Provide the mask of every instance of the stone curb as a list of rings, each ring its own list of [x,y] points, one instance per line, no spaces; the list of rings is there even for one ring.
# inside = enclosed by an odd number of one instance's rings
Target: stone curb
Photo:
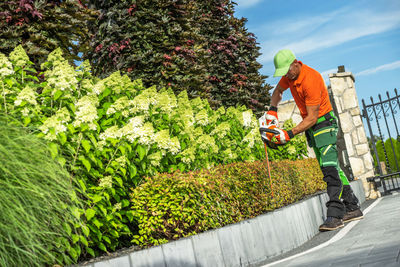
[[[99,262],[95,262],[83,266],[98,267],[154,267],[165,266],[169,267],[190,266],[250,266],[294,249],[309,240],[318,233],[318,226],[324,221],[326,212],[325,202],[329,199],[325,192],[277,210],[241,222],[216,229],[147,249],[133,252],[129,254]],[[361,179],[351,182],[352,189],[362,204],[366,200]]]

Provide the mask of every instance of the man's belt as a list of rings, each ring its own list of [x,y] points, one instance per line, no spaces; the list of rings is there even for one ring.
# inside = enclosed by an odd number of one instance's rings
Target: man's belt
[[[331,111],[322,116],[318,118],[317,122],[315,123],[318,124],[324,121],[331,121],[329,120],[335,119],[335,117],[333,111]]]

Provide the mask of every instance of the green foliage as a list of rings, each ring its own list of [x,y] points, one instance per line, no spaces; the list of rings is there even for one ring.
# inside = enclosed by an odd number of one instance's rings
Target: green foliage
[[[376,143],[376,147],[378,154],[378,155],[380,162],[384,162],[386,166],[386,171],[389,172],[393,172],[400,171],[397,167],[398,165],[400,169],[400,142],[396,139],[392,138],[388,138],[382,145],[382,140],[377,141]],[[373,155],[375,167],[377,167],[377,163],[375,154],[372,149],[371,152]],[[386,157],[385,154],[385,150],[386,152]],[[396,164],[396,160],[397,158],[397,162]]]
[[[299,200],[305,196],[326,188],[326,184],[322,181],[322,174],[315,158],[295,161],[286,160],[271,162],[271,168],[273,199],[271,195],[271,191],[267,173],[266,161],[260,161],[248,163],[244,162],[218,166],[209,170],[203,170],[185,173],[178,171],[171,174],[166,173],[146,178],[146,182],[134,189],[131,195],[131,205],[135,221],[139,227],[137,234],[133,236],[132,242],[141,246],[150,246],[160,244],[183,237],[188,236],[210,229],[219,227],[245,219],[253,217]]]
[[[88,39],[89,37],[87,25],[94,21],[95,16],[95,12],[81,5],[86,1],[26,0],[15,0],[11,1],[0,1],[0,53],[9,54],[15,47],[21,44],[25,49],[38,70],[41,63],[45,61],[49,53],[58,47],[62,49],[70,63],[79,59],[78,53],[83,52],[88,48]]]
[[[82,205],[76,195],[68,173],[55,161],[51,159],[49,150],[45,142],[21,127],[18,123],[6,122],[6,117],[0,117],[0,124],[0,254],[0,266],[48,266],[56,263],[61,264],[71,264],[77,261],[82,247],[76,242],[76,238],[83,238],[81,228],[85,226],[74,214]]]
[[[226,107],[244,105],[258,114],[264,111],[269,101],[268,90],[272,88],[264,82],[266,77],[258,73],[261,66],[256,60],[260,53],[254,35],[245,29],[245,19],[238,19],[233,16],[233,4],[231,0],[219,0],[197,1],[184,0],[172,1],[113,1],[91,0],[94,5],[101,13],[92,30],[94,34],[91,45],[93,49],[83,56],[94,65],[94,74],[104,77],[117,70],[127,74],[134,79],[141,79],[146,87],[156,84],[159,88],[171,87],[176,94],[186,90],[190,99],[198,97],[207,98],[215,110],[222,105]]]
[[[79,68],[73,68],[63,57],[60,49],[53,51],[42,65],[44,72],[44,78],[41,82],[33,75],[37,71],[20,45],[7,57],[0,53],[0,89],[1,95],[0,108],[1,112],[15,116],[26,126],[39,131],[39,136],[49,141],[49,147],[52,157],[68,170],[72,180],[76,181],[78,196],[85,200],[85,208],[76,210],[76,216],[85,220],[87,224],[82,230],[86,237],[73,240],[82,246],[82,257],[95,256],[106,251],[112,251],[118,248],[128,246],[136,227],[132,211],[129,206],[129,191],[140,183],[144,176],[152,176],[159,172],[187,171],[240,161],[251,161],[264,159],[265,153],[258,130],[258,124],[252,112],[243,107],[212,110],[207,100],[197,98],[189,100],[185,90],[177,96],[170,90],[157,91],[155,87],[145,88],[140,80],[132,81],[126,75],[122,76],[117,72],[102,80],[92,77],[89,64],[85,61]],[[285,155],[291,157],[302,157],[302,146],[294,145],[296,153]]]

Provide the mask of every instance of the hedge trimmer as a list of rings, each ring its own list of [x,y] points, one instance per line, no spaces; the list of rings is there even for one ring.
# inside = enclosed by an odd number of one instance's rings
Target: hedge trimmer
[[[259,118],[260,134],[261,134],[265,149],[267,164],[268,175],[270,183],[271,195],[273,198],[274,196],[272,186],[272,181],[270,171],[269,159],[268,155],[267,146],[274,149],[277,149],[277,144],[270,141],[268,140],[272,140],[276,134],[279,134],[279,132],[275,130],[269,128],[268,129],[266,124],[265,113],[263,116]],[[265,138],[268,137],[270,138]]]

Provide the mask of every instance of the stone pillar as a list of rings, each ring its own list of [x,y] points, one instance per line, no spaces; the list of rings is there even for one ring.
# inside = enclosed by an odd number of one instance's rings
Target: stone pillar
[[[344,148],[347,152],[348,158],[355,180],[360,179],[362,180],[365,193],[367,198],[376,198],[380,196],[379,192],[374,190],[372,184],[368,183],[366,178],[375,176],[373,166],[373,159],[371,155],[365,130],[363,124],[359,105],[354,84],[355,79],[351,72],[345,72],[343,66],[340,66],[338,73],[329,74],[330,86],[330,93],[335,111],[338,117],[341,132],[338,139],[338,144],[343,143]]]

